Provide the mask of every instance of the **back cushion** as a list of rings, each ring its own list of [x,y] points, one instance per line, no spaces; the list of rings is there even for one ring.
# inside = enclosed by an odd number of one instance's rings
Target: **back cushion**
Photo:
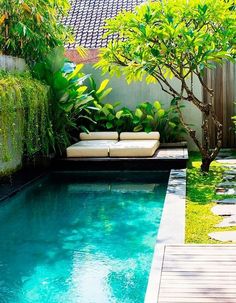
[[[92,132],[88,133],[80,133],[80,139],[83,140],[118,140],[119,134],[118,136],[118,132]]]
[[[159,132],[152,132],[148,133],[144,132],[124,132],[120,134],[120,140],[158,140],[160,139],[160,135]]]

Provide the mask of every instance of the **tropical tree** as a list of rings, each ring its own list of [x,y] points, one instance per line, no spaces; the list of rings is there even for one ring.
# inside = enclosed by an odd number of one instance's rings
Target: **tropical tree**
[[[157,82],[165,92],[173,97],[172,105],[177,106],[181,122],[199,149],[202,157],[201,169],[205,172],[209,171],[210,165],[217,155],[222,145],[222,126],[214,113],[214,91],[204,81],[204,72],[206,68],[213,69],[218,64],[222,64],[227,60],[234,60],[236,32],[234,1],[214,0],[164,0],[144,4],[136,8],[135,12],[123,12],[113,19],[107,21],[107,35],[114,34],[119,34],[120,39],[111,41],[107,48],[101,51],[101,58],[97,65],[104,73],[108,72],[112,75],[124,74],[128,82],[145,78],[147,82]],[[185,122],[180,105],[185,102],[192,103],[201,111],[203,118],[202,126],[203,134],[203,139],[198,138],[194,129]],[[199,80],[204,90],[210,96],[210,100],[207,104],[195,94],[193,87],[195,77]],[[210,146],[209,122],[212,119],[216,128],[217,138],[216,145],[212,150]],[[173,76],[178,80],[180,88],[176,88],[170,80]]]
[[[7,55],[17,56],[26,59],[29,64],[42,60],[49,50],[59,45],[63,45],[66,40],[70,38],[69,31],[59,22],[64,14],[65,15],[69,8],[69,0],[63,0],[0,0],[0,53]]]

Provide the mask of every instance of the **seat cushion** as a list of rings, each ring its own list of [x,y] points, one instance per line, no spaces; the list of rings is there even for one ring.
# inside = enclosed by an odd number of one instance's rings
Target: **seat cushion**
[[[110,147],[110,152],[109,150],[110,157],[149,157],[153,156],[159,145],[160,144],[158,140],[124,140],[118,142]]]
[[[67,156],[68,158],[73,157],[108,157],[109,153],[109,147],[114,144],[118,142],[117,140],[93,140],[89,141],[81,141],[67,148]]]
[[[121,133],[120,134],[120,140],[160,140],[160,133],[158,132],[148,132],[150,133],[142,132],[123,132]]]
[[[117,140],[85,140],[81,141],[75,144],[79,144],[79,146],[97,146],[99,145],[108,146],[108,147],[113,144],[113,145],[119,141]]]
[[[89,133],[80,133],[80,139],[83,140],[118,140],[119,135],[118,132],[91,132]]]

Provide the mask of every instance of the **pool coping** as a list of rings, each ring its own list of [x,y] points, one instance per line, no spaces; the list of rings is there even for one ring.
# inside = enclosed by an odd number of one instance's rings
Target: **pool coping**
[[[161,272],[163,264],[165,245],[170,244],[183,244],[185,240],[185,217],[186,195],[186,169],[172,169],[170,173],[165,201],[160,225],[154,250],[153,258],[146,292],[144,303],[157,303],[158,301],[159,288],[161,276]]]

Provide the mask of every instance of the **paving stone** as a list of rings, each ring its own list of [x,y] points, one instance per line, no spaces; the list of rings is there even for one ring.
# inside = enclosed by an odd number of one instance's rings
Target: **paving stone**
[[[220,200],[216,200],[213,202],[216,202],[218,204],[236,204],[236,198],[225,198],[227,199]]]
[[[236,182],[225,181],[225,182],[219,184],[218,187],[220,188],[224,187],[222,188],[233,188],[231,187],[236,188]]]
[[[215,160],[218,162],[223,164],[227,164],[236,165],[236,161],[235,157],[232,159],[227,159]]]
[[[224,232],[215,232],[208,234],[210,238],[223,242],[236,242],[236,231],[226,231]]]
[[[236,190],[233,188],[219,188],[216,190],[216,194],[221,195],[234,195],[236,194]]]
[[[223,178],[224,181],[232,181],[236,180],[236,174],[234,175],[225,175]]]
[[[217,227],[232,227],[236,226],[236,215],[228,217],[227,217],[223,219],[223,221],[216,225],[214,226]]]
[[[229,171],[225,171],[224,174],[226,176],[231,175],[235,175],[236,177],[236,170],[227,170]]]
[[[211,210],[213,214],[221,216],[225,216],[236,215],[236,205],[218,205],[214,206]]]

